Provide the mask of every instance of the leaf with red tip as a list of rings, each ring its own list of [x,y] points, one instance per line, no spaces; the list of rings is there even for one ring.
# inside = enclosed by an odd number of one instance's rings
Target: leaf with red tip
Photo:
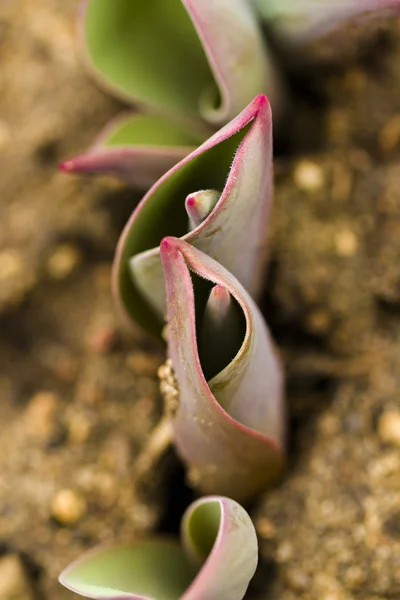
[[[177,542],[162,539],[140,540],[118,546],[98,549],[88,553],[67,568],[60,576],[60,582],[75,593],[96,600],[241,600],[254,573],[257,564],[258,554],[257,540],[253,524],[245,510],[232,499],[214,496],[200,499],[188,508],[182,521],[182,548]]]
[[[189,218],[189,229],[194,229],[204,221],[212,211],[216,205],[220,197],[221,193],[214,190],[200,190],[200,191],[189,194],[185,201],[185,208]]]
[[[59,166],[62,170],[74,173],[107,174],[115,176],[133,186],[142,189],[147,189],[157,181],[164,173],[190,153],[206,137],[193,130],[164,117],[152,115],[145,115],[136,113],[120,117],[109,124],[100,134],[94,145],[84,154],[67,160]]]
[[[179,454],[188,466],[191,483],[205,493],[223,493],[241,501],[247,500],[259,493],[275,478],[282,468],[284,431],[282,373],[267,327],[254,301],[237,279],[216,261],[184,241],[176,238],[166,238],[160,243],[167,295],[167,329],[168,351],[175,373],[179,395],[179,406],[172,420],[174,439]],[[237,329],[236,341],[232,339],[231,356],[225,354],[227,364],[206,370],[199,351],[209,291],[216,285],[226,288],[235,303],[237,312],[236,321],[230,324]],[[203,348],[203,356],[208,348]]]
[[[331,33],[341,25],[351,20],[365,18],[376,18],[400,11],[400,0],[270,0],[251,0],[261,15],[275,32],[280,35],[283,41],[290,45],[301,46],[306,45]],[[336,52],[340,52],[340,48],[335,48]]]
[[[276,99],[276,78],[260,27],[247,0],[147,0],[143,3],[127,0],[86,0],[82,6],[81,33],[86,61],[100,83],[122,99],[167,114],[197,116],[214,123],[223,123],[234,117],[257,93],[268,93],[271,98]]]
[[[115,290],[125,313],[150,331],[160,334],[165,312],[165,287],[158,246],[162,238],[168,235],[181,236],[190,243],[212,256],[232,272],[253,295],[257,296],[262,282],[262,272],[265,261],[265,243],[272,192],[272,130],[271,113],[268,101],[264,96],[258,96],[242,113],[162,177],[148,192],[133,213],[119,241],[114,268],[114,280]],[[221,193],[219,200],[209,215],[195,229],[188,231],[188,218],[185,208],[185,198],[197,190],[214,190]]]

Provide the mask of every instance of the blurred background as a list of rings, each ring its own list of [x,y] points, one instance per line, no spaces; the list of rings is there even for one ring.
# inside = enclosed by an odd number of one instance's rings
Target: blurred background
[[[135,479],[134,462],[162,413],[156,371],[164,359],[163,349],[139,331],[127,331],[118,317],[110,293],[110,269],[117,237],[139,197],[113,180],[71,177],[57,171],[58,162],[85,149],[120,106],[98,90],[83,70],[77,52],[75,34],[76,3],[59,0],[0,0],[0,599],[5,600],[66,600],[74,596],[59,586],[56,576],[67,563],[93,544],[145,532],[178,530],[179,516],[192,495],[173,456],[158,466],[144,486]],[[400,400],[400,21],[394,19],[381,25],[366,51],[344,65],[291,74],[289,84],[292,102],[285,131],[277,137],[276,190],[270,245],[270,264],[262,306],[286,363],[290,429],[288,470],[279,485],[251,508],[260,539],[261,563],[246,598],[280,600],[335,600],[400,598]]]

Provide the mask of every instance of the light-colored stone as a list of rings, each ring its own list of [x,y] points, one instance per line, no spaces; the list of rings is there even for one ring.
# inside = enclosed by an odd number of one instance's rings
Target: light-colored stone
[[[0,596],[1,600],[32,600],[35,598],[22,563],[17,555],[6,555],[0,559]]]
[[[317,164],[309,160],[301,160],[296,166],[294,172],[294,181],[298,188],[307,192],[314,192],[320,190],[324,184],[324,173],[322,168]]]
[[[77,247],[71,244],[61,244],[57,246],[49,257],[47,263],[47,271],[52,278],[62,280],[69,276],[79,265],[82,259],[81,253]]]
[[[76,491],[68,489],[62,489],[54,496],[51,505],[51,512],[53,517],[62,524],[67,526],[74,525],[83,517],[86,512],[87,508],[85,499]]]
[[[20,275],[23,269],[22,260],[19,254],[15,251],[11,249],[7,249],[0,252],[0,281],[3,282],[15,278]]]
[[[47,391],[40,391],[32,397],[28,404],[25,415],[25,420],[27,428],[32,436],[45,439],[51,437],[51,436],[55,429],[57,419],[57,415],[60,404],[60,398],[54,393]]]
[[[337,232],[335,236],[334,241],[336,252],[339,256],[344,257],[349,257],[353,256],[356,252],[358,247],[358,242],[357,238],[355,234],[352,230],[348,229],[342,229]]]
[[[384,412],[383,412],[379,419],[378,424],[378,434],[382,442],[393,444],[400,447],[400,411],[389,410]]]

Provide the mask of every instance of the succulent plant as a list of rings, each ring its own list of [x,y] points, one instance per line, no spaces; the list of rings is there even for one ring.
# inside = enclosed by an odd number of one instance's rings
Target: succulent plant
[[[172,0],[167,4],[161,0],[148,0],[144,3],[127,0],[81,0],[79,27],[82,52],[89,69],[100,85],[117,97],[135,106],[140,111],[125,114],[111,122],[101,133],[87,152],[63,162],[60,168],[70,172],[109,173],[137,187],[147,189],[165,172],[205,140],[216,127],[229,121],[257,94],[267,94],[274,109],[275,119],[282,113],[285,102],[281,77],[261,26],[261,20],[279,43],[279,51],[291,54],[297,65],[304,61],[337,60],[358,48],[360,36],[344,34],[339,38],[330,35],[340,30],[340,25],[351,21],[356,23],[400,11],[400,0]],[[314,41],[323,40],[325,45],[315,46]]]
[[[241,600],[256,569],[258,557],[257,540],[254,527],[248,514],[241,506],[229,498],[215,496],[203,498],[195,502],[187,509],[182,521],[181,532],[181,545],[177,540],[165,538],[153,539],[139,539],[112,547],[103,547],[87,553],[66,569],[60,576],[60,582],[75,593],[97,600]]]
[[[152,187],[132,214],[120,239],[114,266],[114,286],[119,303],[127,317],[159,335],[167,322],[168,362],[166,404],[172,427],[172,438],[188,468],[191,484],[205,493],[221,493],[242,501],[252,498],[277,476],[282,469],[284,431],[282,373],[267,327],[253,299],[259,293],[266,254],[265,245],[272,190],[272,142],[271,113],[268,100],[259,95],[242,113],[172,169]],[[172,233],[181,237],[166,237]]]
[[[255,95],[266,92],[278,108],[279,86],[276,73],[258,22],[247,0],[172,0],[167,4],[161,0],[134,2],[130,0],[85,0],[81,7],[80,36],[87,65],[101,85],[118,97],[145,111],[125,116],[113,122],[104,130],[88,153],[66,161],[61,167],[66,171],[106,172],[116,175],[136,186],[147,187],[156,180],[169,168],[208,137],[216,126],[226,123],[245,107]]]
[[[189,243],[207,253],[232,272],[253,295],[257,297],[262,281],[262,272],[266,257],[265,246],[269,212],[272,196],[272,119],[268,100],[263,96],[257,96],[244,111],[168,172],[151,188],[134,211],[125,228],[118,245],[114,269],[114,288],[124,313],[153,333],[160,333],[164,322],[165,310],[165,287],[159,249],[160,240],[167,235],[180,236]]]
[[[200,498],[188,508],[182,520],[181,541],[166,539],[141,539],[91,551],[65,570],[60,577],[61,583],[78,594],[98,600],[242,600],[257,565],[257,539],[250,517],[236,501],[249,502],[280,474],[284,461],[285,424],[282,369],[270,333],[256,302],[261,287],[266,255],[265,243],[272,193],[272,117],[266,92],[279,110],[282,99],[280,82],[260,24],[263,20],[277,43],[276,48],[295,50],[299,61],[304,60],[303,50],[324,39],[331,45],[341,24],[400,11],[400,0],[169,0],[145,0],[84,0],[81,11],[80,36],[86,62],[101,86],[136,108],[106,126],[88,152],[63,163],[64,171],[114,174],[133,186],[150,189],[132,214],[119,241],[113,272],[114,291],[125,316],[167,342],[168,361],[161,371],[167,423],[179,456],[187,466],[190,483],[202,494],[224,494]]]

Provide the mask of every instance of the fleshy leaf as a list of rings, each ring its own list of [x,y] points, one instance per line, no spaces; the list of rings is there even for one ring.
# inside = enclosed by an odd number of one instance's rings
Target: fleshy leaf
[[[253,576],[257,565],[258,557],[258,550],[257,539],[254,527],[248,514],[238,503],[227,497],[212,496],[199,499],[188,508],[182,521],[182,539],[184,547],[193,561],[199,564],[204,563],[197,577],[182,599],[183,600],[241,600],[244,596],[249,583]]]
[[[101,548],[88,553],[67,568],[60,576],[60,583],[76,593],[91,599],[117,600],[241,600],[255,571],[258,555],[257,540],[253,524],[245,510],[234,501],[228,498],[214,496],[202,499],[189,506],[182,521],[182,549],[176,541],[160,540],[138,540],[115,547]]]
[[[93,146],[84,154],[65,161],[60,168],[69,172],[101,173],[113,175],[138,188],[147,189],[168,170],[191,152],[205,137],[198,132],[175,123],[171,120],[164,117],[152,115],[145,115],[136,113],[120,117],[109,124],[100,134]]]
[[[137,105],[176,115],[201,116],[210,122],[223,123],[232,118],[258,93],[267,93],[272,97],[277,86],[276,78],[259,25],[247,0],[149,0],[142,2],[127,0],[86,0],[82,10],[82,36],[87,62],[100,82],[116,95]]]
[[[189,476],[193,485],[205,493],[221,493],[242,501],[253,497],[260,492],[275,478],[282,468],[284,427],[282,377],[281,368],[266,325],[256,305],[246,290],[229,272],[213,259],[184,241],[176,238],[166,238],[160,243],[167,293],[167,329],[168,351],[174,369],[179,391],[179,405],[172,422],[175,443],[179,454],[189,467]],[[241,312],[244,324],[242,340],[233,359],[207,382],[199,354],[198,343],[202,324],[201,318],[207,299],[206,281],[211,288],[216,284],[225,287],[236,302]]]
[[[162,238],[168,235],[181,236],[191,244],[209,254],[231,271],[254,296],[258,294],[262,281],[262,271],[265,261],[265,242],[272,191],[272,128],[270,107],[267,99],[260,95],[237,117],[162,177],[148,192],[132,214],[119,241],[114,268],[114,286],[121,305],[125,313],[153,333],[160,334],[165,313],[165,287],[159,252],[159,245]],[[185,199],[189,194],[202,189],[221,190],[221,196],[215,207],[206,219],[192,231],[188,231],[188,218],[185,208]]]
[[[400,0],[394,0],[256,0],[251,0],[261,15],[275,32],[287,43],[301,46],[328,35],[340,25],[356,18],[379,17],[400,10]]]
[[[151,599],[160,600],[175,600],[181,597],[184,592],[191,583],[197,572],[177,542],[165,540],[139,540],[132,543],[119,546],[102,548],[88,553],[67,568],[60,576],[60,582],[74,592],[89,598],[112,600],[147,600]]]

